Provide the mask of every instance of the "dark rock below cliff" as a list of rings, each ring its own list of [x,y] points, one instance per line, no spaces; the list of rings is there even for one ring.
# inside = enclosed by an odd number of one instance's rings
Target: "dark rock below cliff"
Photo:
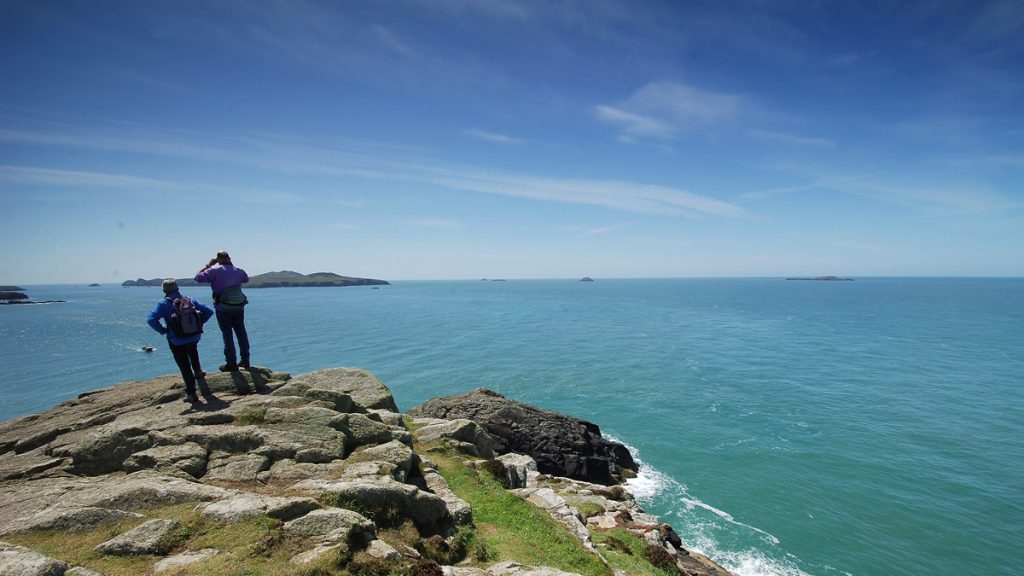
[[[28,298],[27,294],[21,292],[7,291],[0,291],[0,300],[27,300]]]
[[[450,419],[464,418],[474,421],[485,429],[496,441],[495,451],[500,454],[514,452],[528,455],[535,459],[540,472],[606,485],[611,485],[632,476],[639,468],[624,445],[603,438],[597,425],[575,418],[508,399],[494,391],[481,388],[469,393],[432,399],[408,412],[411,416]]]

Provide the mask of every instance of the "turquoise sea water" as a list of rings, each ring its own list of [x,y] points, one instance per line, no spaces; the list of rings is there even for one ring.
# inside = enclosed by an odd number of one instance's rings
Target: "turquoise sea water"
[[[404,411],[429,398],[484,386],[523,401],[588,419],[635,450],[645,469],[632,486],[648,510],[674,525],[688,545],[703,551],[739,574],[1024,574],[1024,279],[867,279],[850,282],[801,282],[770,279],[457,282],[400,282],[375,291],[369,287],[249,290],[248,320],[255,363],[295,374],[332,366],[358,366],[372,371],[391,388]],[[89,389],[176,371],[164,341],[143,322],[160,293],[158,288],[27,286],[33,299],[67,299],[67,304],[0,306],[0,420],[42,410]],[[200,351],[207,370],[222,362],[219,331],[210,323]],[[208,303],[208,290],[196,288],[191,293]],[[139,352],[143,343],[159,346],[154,354]]]

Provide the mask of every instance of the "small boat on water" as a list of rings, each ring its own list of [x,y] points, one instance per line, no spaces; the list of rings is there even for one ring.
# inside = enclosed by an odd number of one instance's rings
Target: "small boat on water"
[[[153,352],[156,348],[153,346],[146,345],[141,347],[141,350],[145,352]]]

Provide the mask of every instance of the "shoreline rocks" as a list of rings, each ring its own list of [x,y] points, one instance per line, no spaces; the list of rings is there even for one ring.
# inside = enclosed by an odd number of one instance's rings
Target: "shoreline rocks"
[[[670,529],[644,513],[623,488],[546,474],[534,458],[511,451],[511,440],[489,433],[485,410],[478,410],[477,419],[416,419],[410,431],[388,388],[366,370],[333,368],[295,376],[256,367],[248,370],[206,376],[214,396],[197,405],[183,404],[181,380],[174,375],[124,383],[85,393],[46,412],[0,423],[0,574],[99,575],[94,565],[74,566],[71,558],[52,558],[7,541],[28,533],[104,534],[92,554],[151,558],[151,571],[174,571],[193,563],[231,562],[232,552],[188,543],[187,521],[229,524],[258,521],[299,549],[290,562],[314,565],[355,554],[358,562],[432,563],[416,550],[426,541],[454,544],[460,532],[473,528],[473,508],[456,494],[429,460],[413,448],[441,444],[462,449],[472,465],[500,471],[513,493],[543,509],[605,563],[602,546],[591,538],[591,531],[622,527],[662,553],[683,573],[708,576],[728,574],[712,562],[698,571]],[[494,393],[477,391],[489,406],[496,401],[514,416],[530,415],[536,427],[557,421],[573,441],[579,460],[616,455],[592,424],[506,399]],[[444,574],[568,574],[555,570],[500,561],[486,569],[433,565]],[[383,527],[393,526],[404,521],[406,536],[423,539],[405,546],[381,540]],[[160,511],[176,507],[191,511],[188,521],[163,516]]]
[[[567,477],[605,485],[612,485],[634,476],[639,469],[625,445],[602,438],[598,425],[592,423],[509,399],[494,391],[482,388],[467,393],[432,399],[409,411],[409,416],[437,418],[448,420],[463,419],[474,421],[495,439],[494,451],[498,454],[517,453],[529,455],[535,460],[541,473]]]

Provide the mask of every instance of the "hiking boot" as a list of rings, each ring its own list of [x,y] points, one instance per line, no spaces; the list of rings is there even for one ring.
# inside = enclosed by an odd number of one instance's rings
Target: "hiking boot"
[[[210,388],[205,383],[201,381],[198,386],[200,394],[205,398],[212,398],[213,394]]]
[[[245,359],[238,363],[238,367],[241,368],[247,369],[251,368],[250,363],[248,359]]]
[[[187,403],[194,404],[199,403],[199,401],[196,395],[194,394],[187,394],[183,397],[183,401]]]
[[[195,376],[197,380],[204,380],[207,374],[205,371],[199,371],[199,372],[195,374]]]
[[[238,365],[234,364],[226,364],[219,366],[219,371],[224,372],[237,372],[239,369]]]

